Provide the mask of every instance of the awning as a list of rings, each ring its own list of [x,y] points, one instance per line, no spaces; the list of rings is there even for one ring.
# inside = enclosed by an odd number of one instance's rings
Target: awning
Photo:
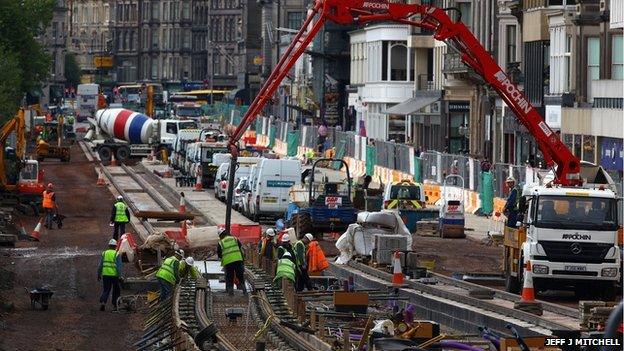
[[[413,97],[382,112],[382,113],[386,114],[403,115],[409,115],[439,100],[439,97]]]

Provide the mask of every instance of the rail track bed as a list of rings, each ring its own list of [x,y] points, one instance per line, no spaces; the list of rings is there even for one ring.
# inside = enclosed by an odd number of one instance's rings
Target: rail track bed
[[[404,285],[397,288],[399,296],[408,297],[409,301],[418,307],[418,314],[422,317],[434,320],[457,331],[469,334],[477,332],[479,326],[484,326],[502,333],[506,333],[506,325],[510,324],[527,335],[551,335],[557,331],[579,330],[578,311],[570,308],[550,303],[542,302],[543,310],[543,315],[539,316],[513,308],[514,302],[521,300],[518,296],[497,290],[435,274],[428,280],[406,279]],[[342,279],[353,277],[357,286],[365,288],[393,288],[391,284],[392,274],[358,262],[351,261],[347,266],[332,264],[328,270],[330,274]],[[475,293],[481,298],[474,297]]]

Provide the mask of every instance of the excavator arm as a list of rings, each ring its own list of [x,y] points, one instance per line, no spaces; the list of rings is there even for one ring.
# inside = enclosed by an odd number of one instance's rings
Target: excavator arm
[[[24,117],[24,110],[20,109],[15,117],[4,124],[0,130],[0,147],[2,148],[0,151],[0,189],[5,189],[12,188],[15,186],[7,184],[7,179],[5,157],[5,143],[12,132],[16,131],[16,154],[19,159],[24,159],[26,142],[24,130],[25,126]]]
[[[484,78],[512,110],[518,119],[534,137],[549,167],[557,166],[556,173],[556,182],[563,185],[582,185],[580,177],[580,162],[563,143],[555,132],[546,124],[541,116],[523,94],[469,30],[461,21],[453,21],[447,12],[454,9],[444,9],[416,4],[407,4],[377,0],[316,0],[303,25],[258,93],[238,127],[230,134],[229,147],[232,156],[231,161],[235,165],[238,154],[237,144],[244,132],[252,123],[265,105],[272,97],[286,75],[314,38],[326,21],[344,25],[388,21],[410,25],[431,30],[435,39],[444,42],[452,49],[459,53],[463,62]],[[226,216],[226,228],[230,228],[231,218],[231,203],[234,178],[234,172],[230,172]]]

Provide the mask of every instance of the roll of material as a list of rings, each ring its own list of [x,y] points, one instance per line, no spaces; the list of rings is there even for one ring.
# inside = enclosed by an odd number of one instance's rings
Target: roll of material
[[[98,110],[96,113],[96,121],[101,130],[107,134],[117,139],[124,140],[132,144],[142,144],[149,143],[149,139],[153,132],[154,124],[154,120],[145,115],[125,109],[117,108],[110,109]]]

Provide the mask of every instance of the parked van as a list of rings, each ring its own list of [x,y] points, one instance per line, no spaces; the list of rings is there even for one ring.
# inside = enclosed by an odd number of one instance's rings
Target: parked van
[[[252,196],[250,205],[250,217],[257,222],[259,218],[268,216],[277,218],[283,216],[288,206],[290,198],[289,194],[289,190],[292,186],[301,182],[301,176],[302,168],[300,160],[270,159],[262,159],[257,168],[257,175],[252,186]]]
[[[243,215],[247,217],[251,216],[251,212],[252,195],[255,188],[255,184],[256,184],[255,180],[257,179],[257,171],[258,165],[253,165],[250,169],[250,173],[248,177],[247,184],[247,189],[242,200],[242,205],[240,210]]]
[[[230,162],[227,162],[220,165],[217,171],[217,176],[214,183],[215,191],[215,197],[223,201],[225,201],[227,195],[228,187],[228,182]],[[248,177],[251,171],[251,167],[257,164],[261,159],[257,157],[238,157],[238,163],[239,165],[236,171],[235,178],[235,183],[236,185],[241,177]]]

